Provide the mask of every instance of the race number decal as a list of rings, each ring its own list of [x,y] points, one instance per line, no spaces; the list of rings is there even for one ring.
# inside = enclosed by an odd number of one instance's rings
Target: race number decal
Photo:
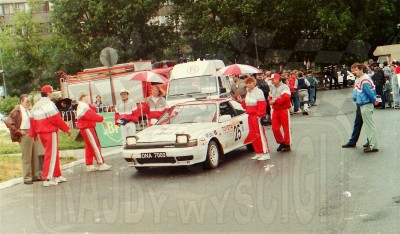
[[[242,123],[239,123],[234,126],[235,141],[237,141],[241,139],[241,136],[243,128]]]

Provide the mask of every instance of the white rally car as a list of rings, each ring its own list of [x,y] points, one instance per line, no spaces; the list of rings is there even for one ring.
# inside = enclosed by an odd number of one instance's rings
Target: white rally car
[[[172,107],[158,120],[156,124],[140,132],[135,136],[127,137],[127,143],[124,147],[123,156],[130,165],[135,167],[138,171],[142,171],[152,167],[179,166],[191,165],[199,163],[203,163],[204,167],[211,169],[217,167],[222,156],[229,152],[244,146],[244,140],[247,136],[249,131],[248,124],[248,116],[240,104],[233,100],[224,98],[225,99],[206,99],[186,102]],[[252,150],[252,145],[247,145],[248,150]]]

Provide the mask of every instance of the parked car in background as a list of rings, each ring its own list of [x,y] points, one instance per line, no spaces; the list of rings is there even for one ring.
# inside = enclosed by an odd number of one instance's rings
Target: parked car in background
[[[243,140],[247,137],[249,130],[247,120],[248,116],[240,104],[232,99],[223,98],[221,99],[203,99],[177,104],[169,109],[153,126],[147,128],[133,136],[127,138],[123,151],[123,156],[128,163],[139,171],[144,171],[151,167],[187,166],[199,163],[203,163],[205,168],[212,169],[217,167],[222,157],[227,153],[245,145]],[[250,152],[253,146],[251,144],[246,146]]]

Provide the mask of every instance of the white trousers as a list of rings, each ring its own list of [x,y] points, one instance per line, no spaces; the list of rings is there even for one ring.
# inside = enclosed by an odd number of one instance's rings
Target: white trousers
[[[124,146],[126,143],[126,137],[131,136],[137,135],[136,134],[136,126],[134,122],[130,122],[128,123],[120,126],[122,139],[122,145]]]

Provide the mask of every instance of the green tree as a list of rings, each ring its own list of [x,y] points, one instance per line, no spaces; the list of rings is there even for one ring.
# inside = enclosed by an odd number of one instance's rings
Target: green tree
[[[6,78],[7,91],[8,95],[17,96],[22,93],[28,93],[35,89],[37,90],[45,83],[56,87],[60,85],[55,74],[57,70],[61,69],[63,64],[67,65],[71,71],[69,64],[64,64],[70,60],[76,63],[75,56],[65,56],[70,50],[67,42],[56,34],[44,34],[50,30],[50,25],[41,24],[35,15],[38,11],[38,0],[28,0],[29,8],[29,12],[17,12],[13,18],[13,27],[4,28],[3,32],[0,35],[0,45],[2,53]]]
[[[321,50],[343,53],[342,60],[346,60],[350,57],[354,59],[366,59],[378,45],[391,44],[396,33],[396,26],[400,21],[400,4],[395,0],[364,0],[360,1],[302,0],[281,1],[273,0],[216,0],[198,1],[174,0],[176,7],[176,12],[183,18],[182,26],[187,44],[191,45],[194,50],[203,53],[209,52],[223,54],[231,62],[236,60],[240,55],[243,62],[254,62],[255,55],[254,40],[257,41],[260,57],[266,63],[270,63],[270,50],[284,50],[288,58],[286,62],[295,61],[303,61],[304,56],[313,60]],[[313,51],[302,51],[296,48],[299,39],[315,39],[321,44]],[[366,49],[368,53],[360,53]]]
[[[73,1],[69,0],[52,0],[54,10],[52,18],[58,32],[63,35],[68,42],[72,50],[81,60],[84,67],[92,67],[101,65],[98,57],[101,50],[105,47],[114,47],[118,52],[120,63],[140,59],[163,59],[163,49],[169,47],[173,33],[172,27],[166,25],[148,24],[151,17],[154,16],[164,1],[156,0],[131,1],[127,0],[114,1],[102,0]]]

